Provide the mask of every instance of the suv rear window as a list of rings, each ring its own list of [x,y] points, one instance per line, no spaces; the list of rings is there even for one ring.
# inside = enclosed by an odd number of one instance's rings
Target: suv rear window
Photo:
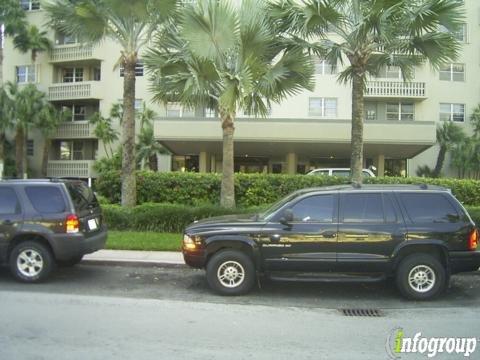
[[[458,213],[454,207],[450,202],[445,195],[437,193],[401,193],[399,196],[405,207],[407,214],[413,223],[437,223],[458,222],[460,218]]]
[[[82,182],[67,182],[66,186],[69,192],[76,210],[82,210],[91,207],[98,207],[98,202],[93,191],[87,185]]]
[[[66,209],[66,205],[62,193],[58,187],[50,186],[30,186],[25,188],[25,191],[29,199],[35,210],[41,213],[47,213],[51,214],[58,213],[63,213]]]

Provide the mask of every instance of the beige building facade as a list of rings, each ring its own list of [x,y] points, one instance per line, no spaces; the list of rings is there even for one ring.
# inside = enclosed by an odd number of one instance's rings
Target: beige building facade
[[[398,68],[385,69],[380,76],[369,80],[365,98],[365,167],[375,165],[378,175],[414,176],[418,167],[424,165],[434,166],[438,150],[435,144],[437,124],[442,120],[456,121],[469,134],[471,130],[469,116],[480,100],[480,2],[476,0],[465,0],[466,13],[465,26],[457,35],[463,44],[461,55],[455,64],[446,64],[442,71],[433,71],[428,65],[417,68],[412,82],[404,83]],[[46,92],[49,100],[60,107],[69,107],[72,111],[72,120],[61,125],[54,136],[48,166],[48,175],[54,177],[71,177],[94,178],[93,162],[105,155],[103,146],[95,136],[88,119],[96,110],[107,116],[111,106],[122,99],[123,81],[121,69],[115,67],[121,50],[114,42],[106,41],[95,47],[79,44],[76,40],[48,30],[54,46],[51,52],[41,53],[33,64],[30,54],[23,54],[14,49],[11,40],[7,37],[3,54],[3,81],[12,81],[20,84],[35,83],[39,89]],[[337,74],[342,69],[318,58],[316,64],[316,85],[314,91],[302,93],[273,106],[268,118],[255,118],[240,112],[236,121],[235,144],[235,170],[245,172],[286,173],[304,173],[318,167],[349,167],[350,148],[351,89],[337,82]],[[222,148],[222,133],[219,119],[212,113],[203,109],[185,109],[175,104],[164,105],[153,103],[146,74],[139,62],[136,81],[136,107],[144,102],[158,114],[154,122],[155,136],[173,155],[160,157],[160,171],[184,171],[221,172]],[[34,175],[40,168],[43,139],[34,129],[29,135],[28,161]],[[46,18],[37,1],[24,0],[29,22],[45,28]],[[447,176],[455,176],[458,171],[449,165],[448,159],[443,172]]]

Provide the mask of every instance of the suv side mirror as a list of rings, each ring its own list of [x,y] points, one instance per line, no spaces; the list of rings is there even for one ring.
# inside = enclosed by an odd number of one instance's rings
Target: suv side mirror
[[[292,210],[290,209],[286,209],[285,211],[284,209],[282,216],[279,220],[280,223],[287,226],[290,226],[290,223],[293,222],[294,218],[294,215]]]

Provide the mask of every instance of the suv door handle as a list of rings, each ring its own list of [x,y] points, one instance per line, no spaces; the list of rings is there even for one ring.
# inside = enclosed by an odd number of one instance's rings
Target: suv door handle
[[[320,234],[322,235],[322,236],[326,238],[335,238],[337,235],[336,231],[326,231]]]
[[[13,221],[12,221],[8,219],[6,221],[5,219],[2,223],[2,225],[8,225],[6,226],[13,225]]]

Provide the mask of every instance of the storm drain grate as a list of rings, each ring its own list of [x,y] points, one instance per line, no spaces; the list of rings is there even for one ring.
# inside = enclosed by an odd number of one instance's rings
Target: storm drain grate
[[[343,315],[347,316],[366,317],[382,317],[383,315],[382,311],[378,309],[340,309],[340,311]]]

